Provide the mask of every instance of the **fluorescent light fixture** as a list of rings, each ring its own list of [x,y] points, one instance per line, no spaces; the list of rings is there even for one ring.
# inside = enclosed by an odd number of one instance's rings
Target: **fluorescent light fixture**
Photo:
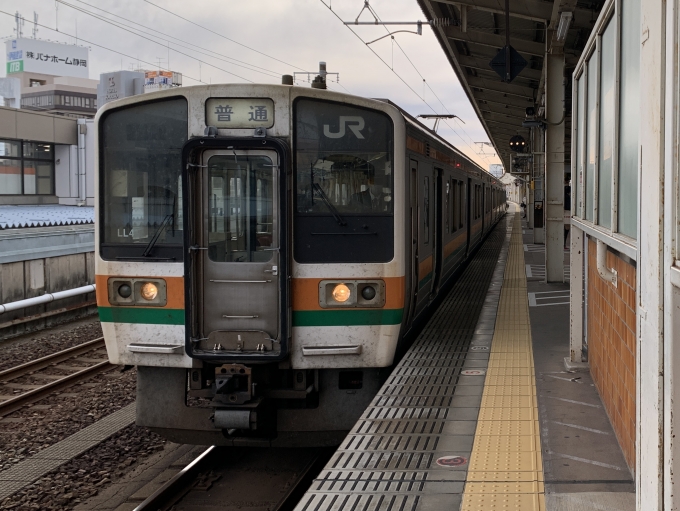
[[[557,30],[556,39],[560,42],[565,42],[569,28],[572,20],[573,14],[572,12],[563,12],[560,14],[560,18]]]

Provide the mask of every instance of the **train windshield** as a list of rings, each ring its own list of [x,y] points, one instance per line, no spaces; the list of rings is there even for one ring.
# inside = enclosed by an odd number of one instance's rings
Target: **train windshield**
[[[394,206],[392,162],[393,130],[391,119],[384,113],[330,102],[301,99],[296,104],[296,213],[320,216],[360,215],[365,216],[392,215]]]
[[[188,132],[187,101],[183,98],[174,98],[170,100],[152,102],[112,111],[104,115],[100,123],[100,188],[101,206],[100,255],[106,259],[122,259],[133,258],[182,260],[182,226],[181,153]]]

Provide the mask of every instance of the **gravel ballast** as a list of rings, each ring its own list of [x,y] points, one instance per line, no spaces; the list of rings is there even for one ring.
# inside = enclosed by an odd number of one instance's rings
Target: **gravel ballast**
[[[35,454],[119,410],[136,400],[136,368],[112,366],[110,370],[103,372],[0,418],[0,471],[8,469],[30,458]],[[165,440],[144,428],[131,425],[118,432],[106,440],[1,502],[0,510],[68,510],[88,499],[125,474],[140,461],[162,448]],[[98,319],[89,318],[0,343],[0,370],[7,369],[103,336]],[[43,377],[36,373],[10,382],[23,386],[49,383],[52,379]],[[66,366],[83,366],[92,364],[73,359],[62,363]],[[46,372],[55,376],[68,372],[51,366]],[[85,358],[101,358],[102,354],[85,354]],[[10,387],[5,387],[4,392],[16,392]]]

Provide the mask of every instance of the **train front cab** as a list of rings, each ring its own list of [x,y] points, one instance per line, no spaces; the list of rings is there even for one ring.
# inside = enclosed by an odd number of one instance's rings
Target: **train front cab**
[[[110,362],[138,366],[137,423],[151,428],[178,442],[228,444],[235,439],[224,432],[237,430],[242,441],[277,438],[282,443],[336,444],[379,389],[382,368],[392,364],[404,316],[405,299],[404,217],[404,123],[396,108],[353,97],[354,106],[340,103],[341,95],[286,87],[213,86],[147,95],[147,102],[132,98],[104,108],[97,118],[100,144],[97,212],[101,220],[97,243],[98,301]],[[206,130],[209,103],[229,97],[231,106],[254,96],[267,98],[275,121],[262,130]],[[150,283],[156,288],[156,297],[149,302],[140,294]],[[362,201],[372,185],[381,204]],[[334,293],[340,286],[348,288],[347,298]]]

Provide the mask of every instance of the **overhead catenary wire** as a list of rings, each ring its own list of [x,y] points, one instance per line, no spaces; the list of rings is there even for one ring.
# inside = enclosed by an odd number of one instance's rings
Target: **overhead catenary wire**
[[[416,72],[423,81],[424,85],[428,88],[447,113],[447,114],[452,115],[444,103],[439,97],[405,51],[396,39],[393,36],[393,41]],[[461,129],[468,138],[470,143],[466,142],[458,133],[456,129],[451,126],[445,119],[442,119],[447,126],[460,138],[462,142],[475,151],[473,146],[475,143],[472,138],[462,126]],[[382,20],[375,10],[370,4],[366,4],[367,7],[376,20],[382,23]],[[488,164],[491,164],[485,155],[481,154],[482,159]],[[389,34],[389,30],[385,27],[386,30]]]
[[[136,25],[146,30],[151,31],[150,34],[165,36],[160,40],[177,45],[176,41],[183,43],[201,50],[201,51],[183,46],[185,48],[196,52],[252,71],[259,72],[274,77],[280,77],[279,73],[275,71],[243,61],[228,56],[210,49],[160,31],[158,29],[147,26],[96,6],[90,4],[81,0],[74,0],[102,12],[131,24]],[[113,24],[114,21],[80,7],[68,3],[63,0],[56,0],[56,1],[81,12],[92,15],[102,20]],[[213,56],[217,54],[220,58]],[[139,30],[134,27],[133,30]],[[117,21],[114,23],[121,23]]]
[[[119,24],[106,19],[93,13],[88,12],[84,10],[57,0],[58,1],[63,4],[73,8],[79,11],[106,22],[120,29],[144,39],[164,47],[165,45],[149,37],[144,36],[128,28],[123,27]],[[176,53],[186,56],[216,69],[231,75],[248,82],[255,83],[249,79],[205,61],[204,61],[184,52],[174,49]],[[157,66],[153,66],[160,68],[160,64]]]
[[[346,25],[342,19],[324,0],[320,0],[323,5],[329,9],[331,13],[347,27],[349,31],[367,47],[392,73],[428,107],[432,112],[437,113],[437,111],[396,71],[372,48],[366,44],[364,40],[352,29],[350,25]],[[461,140],[464,144],[472,149],[473,153],[475,152],[473,148],[447,123],[446,124]]]
[[[97,43],[79,37],[80,41],[117,54],[137,61],[149,65],[152,69],[160,67],[156,63],[152,63],[113,49]],[[68,33],[42,24],[36,23],[39,27],[71,37],[76,38],[73,35]],[[183,73],[183,77],[205,84],[208,83]],[[0,9],[0,13],[9,16],[14,17],[14,15]],[[161,69],[169,71],[166,67]]]
[[[307,71],[296,66],[248,46],[211,29],[173,12],[166,8],[158,5],[148,0],[142,0],[145,2],[176,17],[177,17],[191,24],[216,35],[224,39],[234,43],[247,49],[288,66],[303,71]]]

